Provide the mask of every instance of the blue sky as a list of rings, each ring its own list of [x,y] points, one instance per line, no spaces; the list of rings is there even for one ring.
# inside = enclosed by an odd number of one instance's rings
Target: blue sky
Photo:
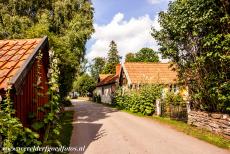
[[[158,47],[156,42],[151,36],[151,27],[158,29],[160,29],[159,25],[157,21],[158,13],[167,9],[168,4],[170,0],[92,0],[95,12],[94,17],[94,24],[95,32],[92,36],[91,40],[88,41],[87,46],[86,56],[89,60],[89,61],[98,56],[105,57],[109,48],[109,44],[112,39],[117,43],[118,47],[119,54],[123,57],[129,52],[136,52],[144,47],[149,47],[157,50]]]
[[[151,18],[155,18],[153,17],[157,14],[156,13],[166,9],[168,4],[168,1],[159,1],[159,3],[153,4],[152,4],[147,0],[94,0],[92,1],[95,9],[95,15],[94,13],[95,22],[98,24],[107,24],[110,22],[114,15],[120,12],[125,14],[125,18],[123,19],[127,20],[133,17],[138,17],[142,16],[146,14],[149,14]]]

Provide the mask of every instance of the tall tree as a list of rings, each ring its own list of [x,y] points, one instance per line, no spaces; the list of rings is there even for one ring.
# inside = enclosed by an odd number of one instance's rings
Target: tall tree
[[[125,62],[136,62],[135,55],[134,53],[129,53],[127,54],[126,54],[125,58]]]
[[[87,96],[88,91],[89,92],[92,92],[95,88],[96,84],[95,80],[89,75],[88,74],[84,74],[80,76],[79,76],[75,82],[74,81],[73,89],[78,92],[81,96]]]
[[[101,57],[97,57],[93,59],[93,62],[90,68],[90,70],[92,77],[96,80],[98,78],[100,73],[102,73],[105,63],[105,59]]]
[[[53,1],[47,0],[39,1],[41,0],[22,0],[18,1],[6,0],[4,1],[0,1],[0,39],[23,38],[28,38],[43,37],[44,35],[48,35],[51,49],[53,50],[59,59],[58,65],[60,72],[59,81],[61,98],[64,98],[72,88],[72,84],[77,73],[80,63],[84,60],[85,48],[86,41],[89,39],[93,31],[93,9],[90,3],[86,0],[73,0],[69,1],[57,0]]]
[[[164,57],[170,58],[170,59],[177,64],[180,80],[185,83],[189,87],[191,98],[192,106],[197,109],[213,112],[225,112],[230,113],[230,57],[230,34],[230,5],[229,1],[223,0],[218,1],[210,0],[177,0],[170,3],[167,12],[161,12],[159,15],[159,22],[162,28],[160,31],[153,30],[153,35],[161,47],[160,50]]]
[[[136,58],[135,56],[136,61],[143,62],[159,62],[159,58],[157,54],[153,49],[149,48],[143,48],[138,52],[136,54]]]
[[[116,70],[116,65],[120,63],[120,56],[118,54],[117,46],[115,42],[113,41],[111,41],[110,45],[110,49],[108,53],[108,56],[106,64],[104,70],[103,68],[103,73],[106,74],[115,74]]]
[[[128,53],[126,56],[126,57],[125,61],[128,62],[159,62],[159,57],[155,51],[153,49],[149,48],[142,48],[141,50],[134,54],[135,53]]]

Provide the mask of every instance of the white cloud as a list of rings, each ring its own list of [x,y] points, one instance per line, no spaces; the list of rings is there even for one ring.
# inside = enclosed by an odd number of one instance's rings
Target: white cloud
[[[151,4],[157,4],[162,2],[164,0],[146,0]]]
[[[157,29],[160,29],[159,23],[157,21],[158,17],[156,16],[154,20],[153,20],[147,15],[137,18],[132,18],[129,20],[124,20],[124,14],[120,13],[117,13],[109,24],[105,25],[99,25],[95,24],[94,26],[95,28],[95,32],[91,38],[95,41],[89,49],[87,53],[87,58],[90,60],[98,56],[106,57],[107,53],[109,49],[109,43],[113,40],[117,43],[119,54],[124,58],[127,53],[130,52],[134,52],[138,51],[142,48],[144,47],[148,47],[152,48],[156,51],[158,49],[157,44],[151,35],[151,27],[153,27]]]

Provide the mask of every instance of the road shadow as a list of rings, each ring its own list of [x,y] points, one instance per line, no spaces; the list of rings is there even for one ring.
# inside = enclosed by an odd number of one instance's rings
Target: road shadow
[[[74,115],[73,124],[73,128],[70,147],[84,147],[84,151],[86,150],[91,143],[107,135],[107,131],[100,128],[103,126],[103,123],[99,121],[103,119],[109,118],[111,113],[118,112],[118,110],[100,104],[94,103],[87,101],[76,101],[72,102],[74,106],[66,110],[73,110],[75,111]],[[70,152],[71,154],[76,153],[85,153],[80,151],[78,152]]]
[[[75,123],[77,124],[73,124],[74,129],[73,130],[73,134],[75,134],[76,135],[72,136],[70,147],[82,148],[85,150],[81,151],[73,151],[69,153],[71,154],[75,154],[73,153],[79,154],[83,154],[91,143],[103,137],[104,136],[106,136],[106,132],[104,130],[100,130],[100,129],[102,126],[102,124],[86,123]]]
[[[110,117],[110,114],[116,112],[118,112],[118,110],[110,107],[104,106],[104,105],[91,102],[80,101],[78,102],[77,102],[74,108],[77,114],[78,120],[77,118],[78,122],[93,122],[104,119]]]

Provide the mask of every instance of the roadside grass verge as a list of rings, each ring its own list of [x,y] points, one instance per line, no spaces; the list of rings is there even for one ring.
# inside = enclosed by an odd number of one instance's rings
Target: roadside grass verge
[[[182,132],[186,134],[194,137],[207,142],[211,144],[215,145],[221,148],[224,148],[230,150],[230,140],[222,136],[209,131],[206,129],[204,129],[189,125],[186,123],[179,121],[169,119],[171,118],[162,117],[152,116],[151,119],[155,119],[154,120],[159,122],[170,126],[176,129],[177,130]]]
[[[169,118],[165,117],[151,116],[145,116],[140,113],[134,113],[130,111],[124,110],[120,110],[140,117],[151,119],[160,123],[165,124],[175,129],[188,135],[192,136],[196,138],[207,142],[214,145],[218,146],[218,147],[230,150],[230,140],[218,134],[216,134],[207,130],[208,129],[204,129],[189,125],[186,123],[181,121],[173,120]]]
[[[60,122],[62,126],[61,132],[60,130],[61,133],[59,137],[59,141],[60,141],[62,146],[64,146],[69,147],[70,143],[70,141],[72,133],[73,126],[72,125],[74,111],[67,111],[63,112],[63,113],[60,119],[62,120]]]

